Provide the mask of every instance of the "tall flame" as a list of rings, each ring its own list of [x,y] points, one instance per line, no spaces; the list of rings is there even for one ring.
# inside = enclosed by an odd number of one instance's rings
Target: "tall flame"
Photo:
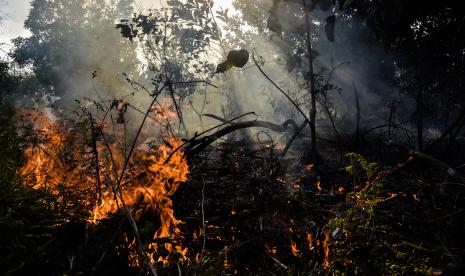
[[[34,131],[31,140],[30,146],[25,149],[25,164],[20,170],[27,183],[31,183],[34,188],[46,188],[56,195],[59,190],[59,185],[95,192],[92,196],[86,197],[87,205],[92,214],[88,221],[96,223],[100,220],[118,212],[122,206],[121,198],[130,210],[137,223],[143,220],[153,222],[155,229],[153,233],[153,240],[160,238],[176,239],[180,234],[180,230],[176,226],[182,222],[175,218],[171,197],[176,191],[180,184],[188,180],[189,168],[181,150],[173,153],[174,149],[181,145],[182,141],[174,137],[165,138],[166,143],[155,148],[151,147],[136,147],[120,187],[116,186],[123,163],[125,151],[120,149],[116,144],[111,144],[101,141],[94,141],[94,152],[83,134],[79,134],[67,129],[42,111],[23,111],[19,114],[27,123],[29,131]],[[183,257],[187,250],[178,245],[165,243],[164,247],[170,252],[182,253]],[[154,241],[146,245],[148,252],[156,251],[159,246]],[[161,261],[166,264],[167,259],[160,258],[156,259],[148,254],[154,263]],[[88,161],[94,160],[97,154],[97,161],[93,163]],[[122,196],[114,196],[117,191]],[[98,191],[99,201],[95,195]],[[165,163],[170,155],[169,161]]]
[[[170,146],[162,145],[153,153],[138,151],[134,153],[134,162],[132,170],[132,176],[124,182],[121,189],[123,190],[123,199],[126,205],[131,206],[144,206],[144,211],[153,213],[158,215],[160,226],[159,230],[155,234],[155,238],[168,237],[170,228],[180,222],[175,218],[170,197],[178,188],[181,183],[187,181],[188,167],[186,160],[183,157],[183,152],[179,151],[173,154],[167,164],[163,164],[173,149],[177,147],[181,144],[180,140],[174,138],[168,142],[172,145]],[[117,212],[122,203],[118,205],[114,197],[113,192],[109,189],[105,194],[101,205],[94,207],[94,220],[105,218],[108,214]]]
[[[139,221],[144,214],[150,219],[155,219],[154,223],[158,228],[153,235],[153,239],[164,238],[178,238],[180,231],[176,226],[182,222],[175,218],[171,197],[179,187],[181,183],[188,180],[187,176],[189,171],[188,166],[182,151],[175,152],[166,164],[164,163],[170,155],[174,149],[181,145],[181,141],[175,138],[168,139],[170,146],[164,145],[159,146],[154,152],[148,152],[139,150],[134,153],[132,168],[129,173],[130,175],[124,182],[121,188],[123,201],[127,206],[131,206],[134,210],[134,218]],[[104,194],[101,205],[96,206],[93,211],[94,217],[94,221],[107,217],[109,213],[116,213],[123,204],[115,199],[113,191],[109,188]],[[173,253],[177,252],[184,256],[187,250],[178,245],[168,244],[164,244],[165,249]],[[156,260],[153,254],[148,254],[154,263],[159,262],[167,264],[169,257],[159,257]],[[153,242],[148,245],[148,248],[157,251],[160,245]]]

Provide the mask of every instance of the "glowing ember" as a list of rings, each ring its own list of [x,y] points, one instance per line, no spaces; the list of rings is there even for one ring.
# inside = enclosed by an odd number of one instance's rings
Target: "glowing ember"
[[[278,251],[276,247],[275,246],[271,246],[267,243],[265,243],[265,251],[270,254],[276,254]]]

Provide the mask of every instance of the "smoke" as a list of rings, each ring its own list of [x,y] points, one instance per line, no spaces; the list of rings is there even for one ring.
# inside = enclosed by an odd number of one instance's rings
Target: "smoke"
[[[397,114],[391,115],[394,121],[400,118],[412,118],[414,111],[414,101],[400,94],[395,82],[396,69],[395,63],[406,54],[393,50],[388,50],[372,36],[369,28],[357,18],[338,14],[335,33],[336,42],[328,42],[324,32],[324,18],[336,11],[327,12],[315,11],[312,15],[313,48],[319,53],[314,60],[314,70],[321,85],[328,81],[336,88],[326,92],[330,110],[339,132],[350,136],[355,134],[357,122],[357,109],[356,92],[359,100],[360,131],[363,132],[375,127],[388,124],[391,108],[394,104]],[[305,75],[308,71],[308,62],[304,55],[307,51],[305,45],[296,48],[297,43],[295,38],[288,36],[281,37],[271,32],[267,32],[241,22],[244,27],[232,34],[225,35],[230,37],[225,44],[225,49],[235,49],[244,48],[262,58],[265,62],[262,69],[308,113],[310,102],[308,90],[305,86]],[[268,120],[279,124],[288,119],[292,119],[299,123],[304,120],[291,104],[257,69],[251,61],[244,69],[235,70],[217,78],[228,83],[229,89],[222,92],[229,101],[230,113],[235,114],[253,111],[263,120]],[[280,10],[279,17],[283,29],[300,32],[304,21],[301,6],[296,4]],[[318,104],[317,132],[322,136],[334,134],[326,110]],[[273,1],[258,1],[261,10],[242,10],[243,13],[250,12],[258,21],[262,20],[260,14],[267,15]],[[235,32],[225,27],[223,32]],[[296,55],[300,55],[300,60],[295,60]],[[318,98],[323,99],[322,92]]]
[[[59,81],[55,87],[55,93],[61,97],[55,104],[66,109],[75,104],[75,99],[87,98],[98,100],[106,100],[123,97],[141,110],[146,110],[150,97],[142,91],[132,95],[134,88],[129,85],[126,76],[150,88],[151,81],[140,46],[121,37],[119,30],[114,28],[119,19],[131,17],[133,9],[111,6],[108,2],[87,1],[84,17],[80,8],[68,10],[64,19],[55,21],[54,32],[60,34],[60,39],[54,41],[57,54],[56,65],[59,69]],[[338,16],[335,33],[336,42],[328,42],[324,34],[324,18],[335,11],[324,13],[318,11],[312,14],[313,45],[318,54],[314,61],[314,71],[323,84],[330,77],[329,82],[337,88],[327,92],[329,109],[339,131],[344,134],[353,135],[357,123],[356,90],[358,95],[362,131],[386,123],[393,103],[397,106],[397,117],[412,118],[412,100],[401,96],[394,84],[395,67],[394,63],[402,54],[387,50],[370,36],[370,30],[356,18]],[[224,74],[214,75],[213,82],[222,88],[216,89],[206,85],[197,85],[197,91],[183,100],[181,105],[188,134],[202,131],[216,125],[218,121],[200,115],[209,113],[228,118],[248,112],[255,112],[258,117],[250,116],[242,120],[257,118],[279,124],[289,119],[300,123],[304,120],[288,100],[261,74],[251,60],[243,69],[233,69]],[[295,37],[287,36],[281,37],[259,27],[250,25],[238,16],[225,23],[217,19],[223,34],[221,45],[217,45],[216,52],[224,51],[224,56],[231,49],[246,49],[257,58],[264,61],[262,69],[308,113],[310,102],[308,90],[305,86],[305,76],[308,71],[307,50]],[[278,14],[284,29],[302,33],[303,15],[300,5],[294,4]],[[320,135],[333,135],[328,115],[323,107],[319,104],[317,127]],[[247,11],[263,22],[272,4],[271,0],[256,1],[261,10]],[[210,63],[220,63],[225,57],[214,57],[213,52],[203,57]],[[134,112],[129,119],[134,121],[141,119],[141,114]],[[286,141],[286,135],[277,134],[274,138],[279,141]],[[230,12],[250,17],[246,10]],[[251,130],[248,134],[252,137],[260,130]]]
[[[66,110],[75,107],[76,101],[86,98],[98,101],[106,99],[106,100],[130,94],[131,88],[126,79],[127,76],[138,79],[141,75],[141,62],[137,55],[137,48],[120,36],[119,30],[115,28],[115,22],[133,15],[131,1],[120,0],[116,5],[114,1],[88,1],[74,1],[58,4],[50,1],[34,5],[26,22],[32,29],[33,37],[28,39],[36,42],[32,44],[33,49],[26,49],[39,57],[44,56],[49,67],[39,68],[38,75],[49,75],[52,82],[49,87],[52,91],[51,97],[47,97],[54,105]],[[52,11],[56,11],[56,15],[51,15]],[[26,43],[26,48],[31,45]]]

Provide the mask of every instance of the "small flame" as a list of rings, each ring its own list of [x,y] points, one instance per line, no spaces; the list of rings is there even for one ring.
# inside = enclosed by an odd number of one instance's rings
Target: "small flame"
[[[314,237],[313,233],[307,233],[306,235],[306,239],[308,247],[308,250],[311,251],[314,249],[313,243]]]
[[[295,242],[293,241],[291,241],[291,251],[293,256],[298,257],[301,255],[300,249],[299,251],[297,248],[297,246]]]
[[[276,247],[277,246],[271,246],[267,243],[265,243],[265,248],[266,252],[272,254],[276,254],[278,251]]]
[[[325,229],[324,232],[325,238],[322,242],[322,244],[324,255],[323,265],[325,268],[329,268],[330,267],[329,256],[329,250],[328,243],[330,239],[330,231],[327,229]]]
[[[412,196],[414,200],[414,202],[415,204],[421,201],[420,198],[420,197],[419,193],[413,193]]]
[[[314,165],[315,164],[310,163],[304,166],[304,168],[305,170],[310,171],[313,169]]]
[[[320,179],[317,179],[316,183],[315,184],[315,188],[318,193],[320,193],[322,189],[321,187],[321,183]]]

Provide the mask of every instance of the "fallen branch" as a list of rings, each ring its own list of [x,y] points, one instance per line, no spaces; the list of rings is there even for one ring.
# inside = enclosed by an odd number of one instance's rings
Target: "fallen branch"
[[[418,159],[422,159],[430,162],[446,171],[448,175],[456,177],[459,180],[464,183],[465,183],[465,177],[460,174],[454,169],[442,161],[432,156],[425,153],[424,153],[410,149],[409,149],[404,146],[396,144],[391,144],[397,147],[401,150],[405,152],[410,156],[413,158]]]
[[[255,115],[254,111],[237,116],[219,125],[210,128],[200,133],[195,133],[193,137],[189,139],[179,146],[172,151],[163,164],[167,164],[173,155],[180,150],[184,148],[198,137],[199,137],[213,130],[221,127],[232,122],[248,115]]]
[[[210,135],[202,137],[199,139],[194,139],[190,141],[189,145],[185,148],[185,154],[190,157],[191,157],[198,153],[217,140],[222,137],[240,129],[256,127],[266,128],[278,132],[284,132],[288,129],[282,125],[279,125],[265,121],[255,121],[250,121],[235,123],[225,127],[221,129]]]
[[[409,155],[415,158],[422,159],[429,161],[434,164],[442,168],[447,171],[448,175],[456,177],[458,179],[464,183],[465,183],[465,178],[454,169],[445,163],[438,159],[430,155],[416,151],[412,150],[409,150]]]
[[[285,270],[288,270],[288,267],[285,265],[275,257],[270,255],[269,256],[277,265]]]

